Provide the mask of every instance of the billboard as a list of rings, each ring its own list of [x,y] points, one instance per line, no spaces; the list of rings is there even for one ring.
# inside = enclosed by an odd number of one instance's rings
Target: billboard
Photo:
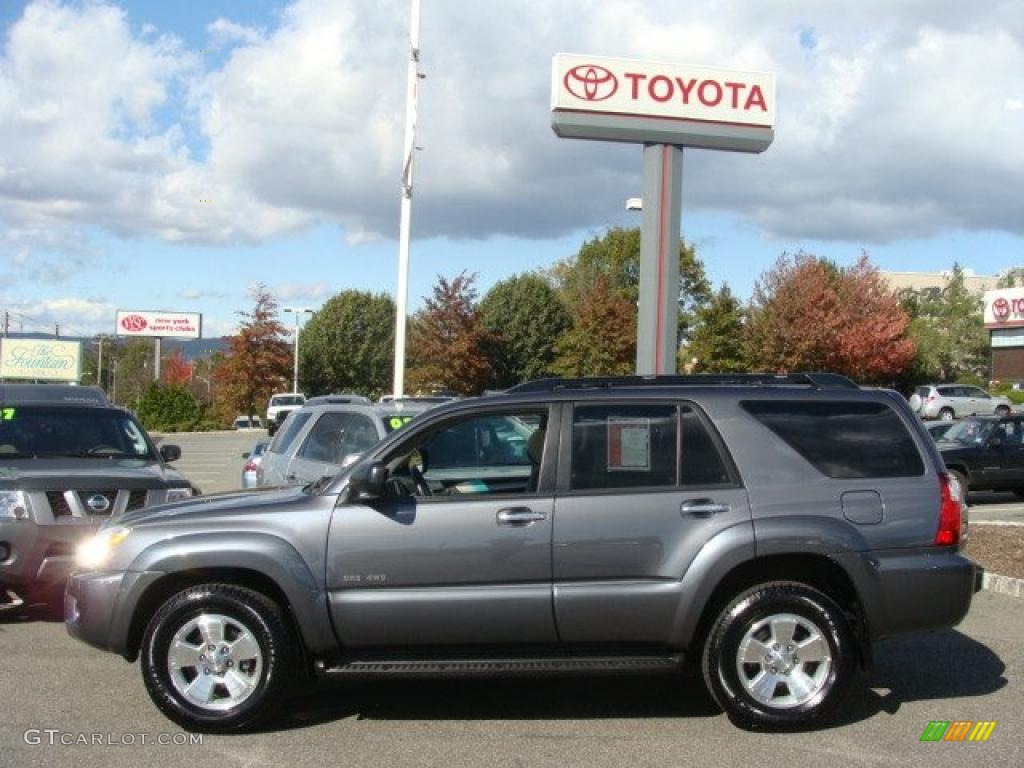
[[[120,336],[178,338],[201,338],[202,317],[200,313],[165,311],[139,311],[117,310],[115,333]]]
[[[771,73],[728,70],[671,63],[612,58],[599,56],[559,53],[553,58],[551,104],[553,130],[561,137],[665,144],[761,153],[770,145],[774,135],[775,109],[775,75]]]
[[[81,342],[57,340],[13,338],[3,338],[0,344],[0,378],[28,380],[78,382],[81,375]]]

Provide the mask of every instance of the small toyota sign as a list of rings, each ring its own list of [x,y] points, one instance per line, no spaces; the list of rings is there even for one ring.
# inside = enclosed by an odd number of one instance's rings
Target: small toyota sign
[[[126,311],[122,310],[117,312],[115,333],[124,336],[162,337],[173,338],[200,338],[202,314],[196,313],[161,311]]]
[[[721,149],[761,152],[772,142],[775,117],[775,76],[771,73],[737,71],[677,64],[562,53],[554,56],[552,75],[552,99],[553,127],[558,136],[626,141],[665,143]]]
[[[983,297],[984,309],[984,321],[985,327],[990,329],[1007,328],[1019,328],[1024,327],[1024,288],[1009,288],[995,290],[986,292]]]

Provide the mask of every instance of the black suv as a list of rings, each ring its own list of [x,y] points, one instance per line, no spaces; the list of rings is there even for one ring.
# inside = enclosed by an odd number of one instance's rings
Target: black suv
[[[897,392],[858,387],[842,376],[794,375],[547,380],[429,410],[369,449],[352,467],[303,488],[236,494],[120,514],[100,530],[68,585],[65,623],[73,636],[141,663],[145,685],[159,709],[187,728],[224,731],[250,727],[269,715],[301,672],[338,678],[402,676],[674,671],[687,659],[700,666],[711,694],[738,724],[747,727],[793,726],[822,719],[836,708],[876,639],[906,631],[951,627],[968,612],[975,586],[975,565],[960,552],[964,527],[961,498],[924,426]]]
[[[152,504],[188,498],[194,492],[187,479],[166,464],[181,456],[178,447],[166,444],[158,452],[140,423],[126,410],[110,405],[101,389],[68,385],[0,384],[0,608],[10,609],[28,601],[59,602],[77,545],[91,537],[99,526],[113,516]]]
[[[1024,498],[1024,414],[1002,417],[976,417],[953,423],[949,429],[935,440],[947,467],[963,486],[964,492],[982,490],[1011,491]]]

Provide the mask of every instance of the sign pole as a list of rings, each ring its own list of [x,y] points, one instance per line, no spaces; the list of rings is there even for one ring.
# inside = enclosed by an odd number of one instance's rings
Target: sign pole
[[[676,372],[676,356],[678,344],[679,264],[683,148],[668,144],[645,144],[643,152],[643,219],[641,233],[639,299],[637,333],[636,373],[640,375],[671,374]]]
[[[154,376],[154,381],[158,383],[160,379],[161,351],[161,337],[157,336],[155,339],[155,353]]]

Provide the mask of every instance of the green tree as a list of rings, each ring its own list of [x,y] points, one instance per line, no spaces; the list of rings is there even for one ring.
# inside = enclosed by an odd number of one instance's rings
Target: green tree
[[[1000,289],[1024,286],[1024,267],[1013,267],[1001,273],[996,287]]]
[[[390,296],[354,290],[346,290],[332,297],[302,329],[300,345],[300,387],[308,396],[333,392],[354,392],[374,398],[390,390],[394,350],[395,305]]]
[[[104,367],[110,371],[103,376],[110,381],[109,392],[112,400],[118,404],[135,409],[146,388],[153,380],[154,342],[150,339],[133,338],[105,346],[105,354]]]
[[[491,288],[480,303],[481,323],[483,328],[497,340],[492,354],[496,376],[495,386],[505,388],[524,381],[542,377],[550,373],[555,354],[554,347],[558,338],[571,324],[569,313],[558,294],[544,277],[536,274],[522,274],[499,282]]]
[[[139,402],[138,415],[144,426],[149,430],[170,431],[178,431],[194,429],[201,420],[202,410],[199,402],[185,386],[179,383],[158,383],[154,382],[148,385]]]
[[[221,364],[214,369],[214,385],[218,391],[218,404],[222,411],[222,418],[233,419],[235,414],[242,414],[251,418],[262,412],[273,393],[290,389],[292,366],[292,347],[284,338],[286,330],[277,318],[277,303],[264,285],[260,284],[252,288],[253,310],[237,312],[242,319],[237,333],[226,338],[229,349]]]
[[[609,279],[611,287],[622,292],[628,302],[635,308],[639,293],[641,232],[639,228],[611,228],[602,237],[596,237],[584,243],[576,255],[555,265],[550,273],[559,286],[568,305],[573,308],[585,300],[598,275],[604,275]],[[687,341],[696,321],[696,312],[710,300],[712,291],[702,263],[692,245],[683,242],[680,246],[679,260],[680,272],[679,297],[679,338],[683,343]]]
[[[982,315],[982,296],[966,288],[963,271],[959,265],[954,265],[949,281],[941,291],[931,291],[905,297],[904,304],[911,313],[910,333],[916,343],[917,353],[908,384],[919,383],[923,381],[952,381],[967,376],[984,376],[987,371],[989,342]]]
[[[496,339],[485,330],[481,322],[475,286],[476,275],[464,272],[450,281],[440,276],[431,297],[426,299],[424,308],[415,314],[412,320],[409,338],[409,368],[407,378],[409,392],[423,392],[449,390],[464,394],[479,394],[494,380],[494,369],[488,351],[494,348]]]
[[[578,305],[574,314],[572,327],[559,338],[555,346],[556,358],[552,366],[552,373],[562,376],[626,375],[635,369],[636,343],[636,316],[635,305],[628,301],[622,292],[613,288],[609,277],[602,275],[597,277],[587,299]]]
[[[683,351],[684,364],[679,369],[686,370],[686,365],[692,365],[693,372],[720,372],[725,373],[742,372],[748,370],[744,348],[745,310],[733,295],[727,285],[723,285],[707,304],[697,310],[695,326],[689,344]]]

